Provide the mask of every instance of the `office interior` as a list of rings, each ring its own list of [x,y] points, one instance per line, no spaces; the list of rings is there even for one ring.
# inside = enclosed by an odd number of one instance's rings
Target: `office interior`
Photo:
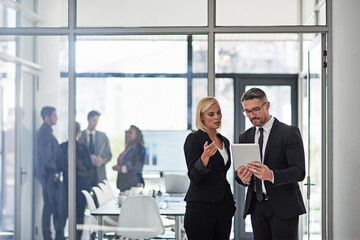
[[[98,110],[101,114],[97,128],[109,136],[113,159],[106,165],[108,181],[116,183],[116,173],[112,169],[125,145],[125,132],[131,124],[138,126],[144,133],[149,160],[144,168],[145,186],[152,189],[165,190],[160,172],[186,171],[185,160],[182,153],[183,141],[188,133],[195,129],[195,110],[197,102],[203,97],[210,95],[219,99],[223,115],[221,133],[236,144],[238,134],[251,126],[242,114],[240,98],[244,91],[254,86],[260,87],[266,91],[271,104],[270,113],[281,121],[300,127],[305,147],[307,174],[301,186],[308,213],[300,217],[299,239],[357,239],[360,234],[359,223],[360,210],[356,205],[360,190],[356,183],[360,167],[359,128],[356,121],[360,115],[357,96],[360,85],[358,78],[360,31],[358,27],[360,2],[355,0],[279,0],[275,1],[215,0],[178,1],[158,0],[141,1],[93,0],[26,0],[18,1],[0,0],[0,132],[0,239],[42,239],[41,228],[42,187],[34,176],[34,164],[35,134],[42,123],[40,111],[43,106],[55,106],[59,119],[53,130],[59,143],[69,140],[70,166],[74,166],[75,147],[74,124],[77,120],[85,130],[87,124],[86,115],[91,110]],[[252,239],[250,219],[242,219],[240,213],[244,203],[245,190],[234,183],[232,172],[228,177],[237,201],[237,212],[234,218],[231,239]],[[65,231],[69,239],[76,239],[74,201],[70,201],[69,223]],[[74,200],[75,186],[69,188],[69,199]],[[70,169],[69,181],[73,181],[75,172]]]

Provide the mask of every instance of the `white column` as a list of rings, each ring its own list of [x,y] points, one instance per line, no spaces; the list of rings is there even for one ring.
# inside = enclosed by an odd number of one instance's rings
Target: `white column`
[[[360,198],[359,174],[360,172],[360,124],[359,120],[360,116],[360,74],[359,70],[360,62],[360,16],[359,12],[360,8],[360,1],[356,0],[333,0],[333,166],[332,164],[333,174],[332,185],[329,186],[333,188],[333,198],[331,210],[333,212],[332,223],[333,228],[332,232],[334,240],[348,240],[359,239],[360,233],[360,208],[358,203]]]

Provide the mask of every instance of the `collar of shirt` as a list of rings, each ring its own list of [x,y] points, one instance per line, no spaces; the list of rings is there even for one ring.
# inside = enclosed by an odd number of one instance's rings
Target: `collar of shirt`
[[[272,127],[274,122],[274,118],[271,116],[269,120],[262,128],[264,129],[264,133],[267,133],[267,135],[270,131]],[[256,126],[256,134],[260,134],[259,129],[261,127]]]
[[[267,144],[268,139],[270,131],[272,127],[274,122],[274,118],[272,116],[267,123],[262,127],[264,129],[263,134],[263,144],[262,153],[265,158],[265,151]],[[254,139],[254,143],[257,143],[260,136],[260,134],[259,127],[256,127],[255,137]],[[262,160],[263,162],[263,159]]]
[[[93,134],[93,141],[95,141],[96,130],[95,129],[92,131],[88,131],[90,130],[86,129],[87,141],[88,144],[90,144],[90,134]]]
[[[96,133],[96,132],[95,128],[93,131],[91,131],[87,129],[86,130],[87,136],[89,136],[91,132],[93,135],[94,137]]]

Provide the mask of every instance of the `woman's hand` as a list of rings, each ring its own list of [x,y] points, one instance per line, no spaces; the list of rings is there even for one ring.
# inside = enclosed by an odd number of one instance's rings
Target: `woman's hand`
[[[209,159],[212,156],[216,153],[217,149],[217,148],[214,142],[213,142],[210,144],[206,141],[204,145],[204,150],[202,156],[201,154],[201,158],[202,162],[205,167],[208,165]]]
[[[116,165],[112,167],[113,170],[120,171],[121,170],[121,166],[120,165]]]

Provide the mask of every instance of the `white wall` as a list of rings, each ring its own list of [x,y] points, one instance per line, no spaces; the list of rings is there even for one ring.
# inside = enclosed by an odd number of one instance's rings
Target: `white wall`
[[[359,184],[360,166],[360,128],[359,124],[360,112],[360,103],[359,99],[360,81],[359,73],[360,61],[360,29],[358,25],[360,21],[360,0],[333,0],[333,114],[333,175],[332,183],[333,191],[333,204],[332,208],[333,214],[332,224],[333,240],[350,240],[359,239],[360,233],[360,207],[358,203],[360,199],[360,188]]]

